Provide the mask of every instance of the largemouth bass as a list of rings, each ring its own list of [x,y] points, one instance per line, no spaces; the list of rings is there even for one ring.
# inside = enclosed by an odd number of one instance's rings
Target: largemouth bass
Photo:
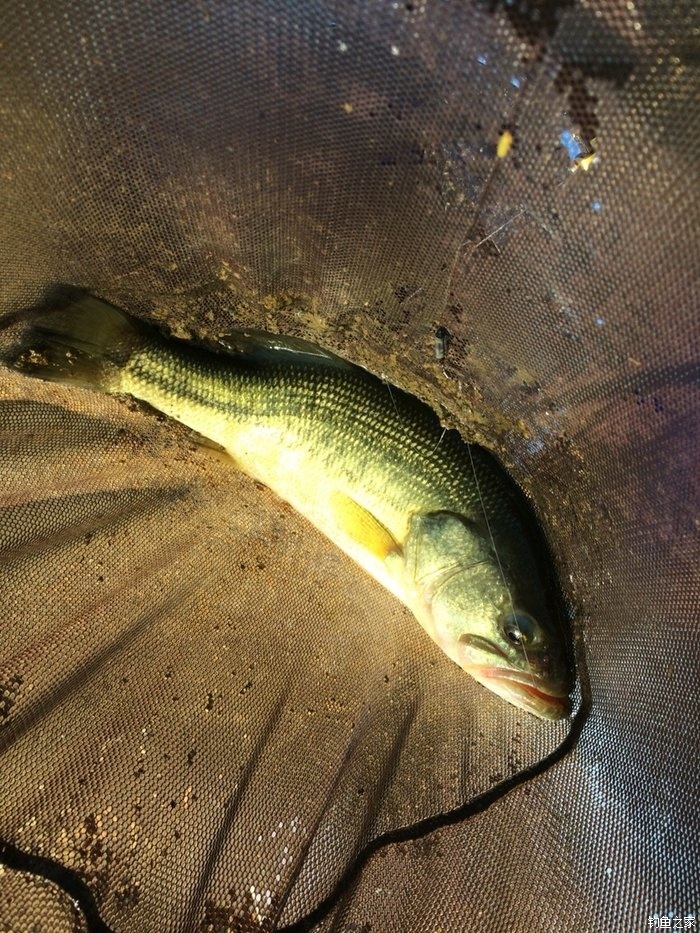
[[[571,681],[546,549],[524,495],[487,450],[464,442],[456,431],[444,431],[435,413],[415,398],[389,386],[365,371],[305,342],[271,335],[237,336],[207,349],[161,335],[159,330],[98,299],[83,294],[64,307],[37,317],[13,363],[23,372],[43,379],[73,383],[111,393],[129,393],[222,446],[242,470],[269,486],[404,603],[450,659],[499,696],[541,718],[558,719],[568,715]]]

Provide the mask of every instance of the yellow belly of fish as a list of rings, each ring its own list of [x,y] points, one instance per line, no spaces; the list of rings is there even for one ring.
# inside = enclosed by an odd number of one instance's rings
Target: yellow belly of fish
[[[301,439],[285,426],[238,422],[228,419],[215,409],[172,396],[123,373],[119,389],[144,400],[161,411],[221,445],[242,471],[265,484],[288,503],[376,580],[410,608],[414,602],[403,573],[404,565],[401,550],[407,531],[410,512],[392,507],[387,500],[370,495],[364,486],[349,483],[332,472],[307,439]]]
[[[284,431],[261,426],[235,427],[226,430],[226,440],[223,446],[243,471],[263,482],[293,507],[374,578],[402,601],[408,601],[398,563],[407,517],[395,513],[391,515],[385,506],[378,515],[377,503],[368,500],[366,490],[348,485],[328,472],[311,450]]]

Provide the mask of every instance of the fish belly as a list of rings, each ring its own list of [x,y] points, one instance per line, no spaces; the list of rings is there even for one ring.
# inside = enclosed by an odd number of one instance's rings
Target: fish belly
[[[326,446],[320,449],[308,422],[292,425],[271,419],[242,419],[223,412],[219,406],[194,399],[180,385],[177,389],[165,379],[149,379],[144,373],[148,367],[138,367],[138,373],[126,371],[122,373],[119,389],[140,399],[220,445],[243,472],[269,487],[398,599],[410,607],[412,598],[404,580],[402,554],[387,547],[387,553],[377,553],[375,536],[368,540],[346,521],[346,512],[337,503],[349,500],[377,519],[400,547],[408,517],[386,499],[368,493],[367,488],[351,479],[367,472],[368,464],[343,467],[340,460],[342,453]],[[382,486],[382,480],[375,472],[373,487]]]

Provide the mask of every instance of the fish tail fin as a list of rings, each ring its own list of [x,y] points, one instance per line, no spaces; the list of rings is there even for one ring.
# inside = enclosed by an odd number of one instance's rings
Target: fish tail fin
[[[107,392],[119,390],[120,372],[134,352],[146,343],[152,328],[102,300],[82,292],[73,292],[63,305],[34,318],[19,347],[15,348],[13,363],[16,368],[27,374],[44,380],[69,383],[100,389]]]

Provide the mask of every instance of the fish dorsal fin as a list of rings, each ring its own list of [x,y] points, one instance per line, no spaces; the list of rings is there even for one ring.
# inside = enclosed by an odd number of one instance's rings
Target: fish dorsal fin
[[[382,561],[386,560],[391,554],[401,553],[401,546],[382,523],[371,513],[353,499],[340,491],[336,491],[331,495],[330,506],[336,525],[356,544],[365,551]]]
[[[221,351],[257,362],[279,362],[282,357],[289,361],[309,365],[319,365],[343,368],[353,368],[349,362],[318,346],[301,338],[255,330],[240,330],[218,337],[215,346]]]

